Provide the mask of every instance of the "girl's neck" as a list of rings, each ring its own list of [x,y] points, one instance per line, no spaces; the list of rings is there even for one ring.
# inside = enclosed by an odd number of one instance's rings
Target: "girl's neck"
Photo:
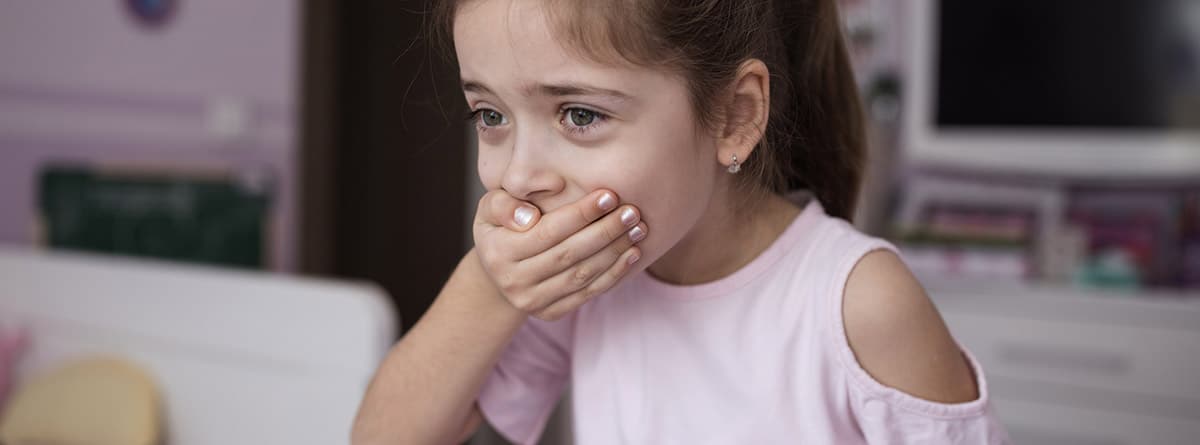
[[[714,200],[699,222],[680,242],[648,268],[649,273],[663,282],[680,285],[692,285],[714,281],[732,274],[752,261],[779,237],[801,211],[796,205],[776,194],[770,194],[749,208],[754,209],[752,215],[736,215],[728,202]]]

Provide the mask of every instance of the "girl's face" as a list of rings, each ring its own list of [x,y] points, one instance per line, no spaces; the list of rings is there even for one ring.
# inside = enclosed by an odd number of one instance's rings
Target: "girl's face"
[[[638,206],[649,229],[639,266],[651,264],[683,239],[714,204],[714,190],[723,183],[716,153],[716,139],[696,122],[684,80],[668,73],[629,66],[607,65],[593,62],[563,47],[565,40],[553,34],[539,2],[503,0],[478,0],[461,5],[455,20],[454,39],[466,100],[476,116],[479,144],[478,170],[483,184],[488,190],[503,189],[516,198],[532,202],[545,213],[575,201],[599,187],[615,191],[623,202]]]

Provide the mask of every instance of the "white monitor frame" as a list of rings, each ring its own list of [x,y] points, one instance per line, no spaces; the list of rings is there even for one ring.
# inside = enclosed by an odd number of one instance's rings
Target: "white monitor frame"
[[[907,25],[907,65],[904,92],[904,145],[908,161],[918,167],[932,167],[1006,174],[1103,179],[1173,178],[1184,179],[1200,179],[1200,130],[1085,130],[1026,128],[1018,127],[987,129],[938,129],[935,116],[937,95],[938,0],[910,0]]]

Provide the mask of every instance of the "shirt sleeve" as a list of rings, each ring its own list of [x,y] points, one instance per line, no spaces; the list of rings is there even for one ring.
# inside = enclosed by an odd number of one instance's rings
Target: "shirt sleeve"
[[[1012,441],[998,420],[990,403],[987,382],[982,367],[966,349],[958,345],[973,372],[980,397],[970,402],[951,404],[940,403],[922,399],[878,382],[858,363],[846,337],[842,315],[842,300],[846,281],[855,264],[868,253],[877,250],[886,250],[899,253],[894,246],[884,241],[857,235],[853,247],[845,250],[833,278],[829,321],[829,333],[833,351],[844,385],[849,409],[866,442],[873,445],[939,444],[970,444],[1009,445]]]
[[[575,317],[574,313],[552,323],[530,317],[513,337],[485,382],[477,401],[482,413],[492,427],[507,439],[518,444],[535,444],[540,437],[548,419],[562,394],[566,382],[570,375],[570,359]]]
[[[1004,445],[1011,444],[1011,440],[1003,426],[999,422],[989,401],[986,382],[981,368],[969,352],[962,350],[975,373],[980,397],[973,401],[954,404],[939,403],[921,399],[898,390],[885,386],[872,378],[855,362],[846,381],[851,410],[868,444],[975,444]]]

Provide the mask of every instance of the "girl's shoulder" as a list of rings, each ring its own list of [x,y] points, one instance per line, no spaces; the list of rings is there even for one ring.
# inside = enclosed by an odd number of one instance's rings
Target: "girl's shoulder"
[[[822,299],[825,317],[823,338],[832,354],[830,365],[846,382],[848,400],[859,417],[859,425],[865,437],[908,443],[917,437],[901,425],[926,425],[937,434],[912,442],[949,443],[1009,443],[1007,436],[991,410],[983,368],[955,342],[933,303],[893,246],[883,241],[859,234],[843,226],[845,236],[853,241],[841,243],[850,249],[834,255],[840,265],[831,277],[834,281]]]
[[[979,398],[979,390],[971,364],[955,341],[923,287],[902,260],[898,250],[889,242],[860,232],[844,220],[824,216],[813,234],[815,243],[804,264],[805,274],[820,273],[828,285],[820,288],[823,310],[827,314],[829,339],[842,353],[844,363],[851,373],[871,384],[895,389],[920,399],[946,403],[968,402]]]
[[[859,367],[877,382],[921,399],[945,403],[959,403],[977,400],[979,391],[970,365],[921,285],[894,251],[877,249],[861,257],[847,278],[842,298],[842,315],[845,337]]]

